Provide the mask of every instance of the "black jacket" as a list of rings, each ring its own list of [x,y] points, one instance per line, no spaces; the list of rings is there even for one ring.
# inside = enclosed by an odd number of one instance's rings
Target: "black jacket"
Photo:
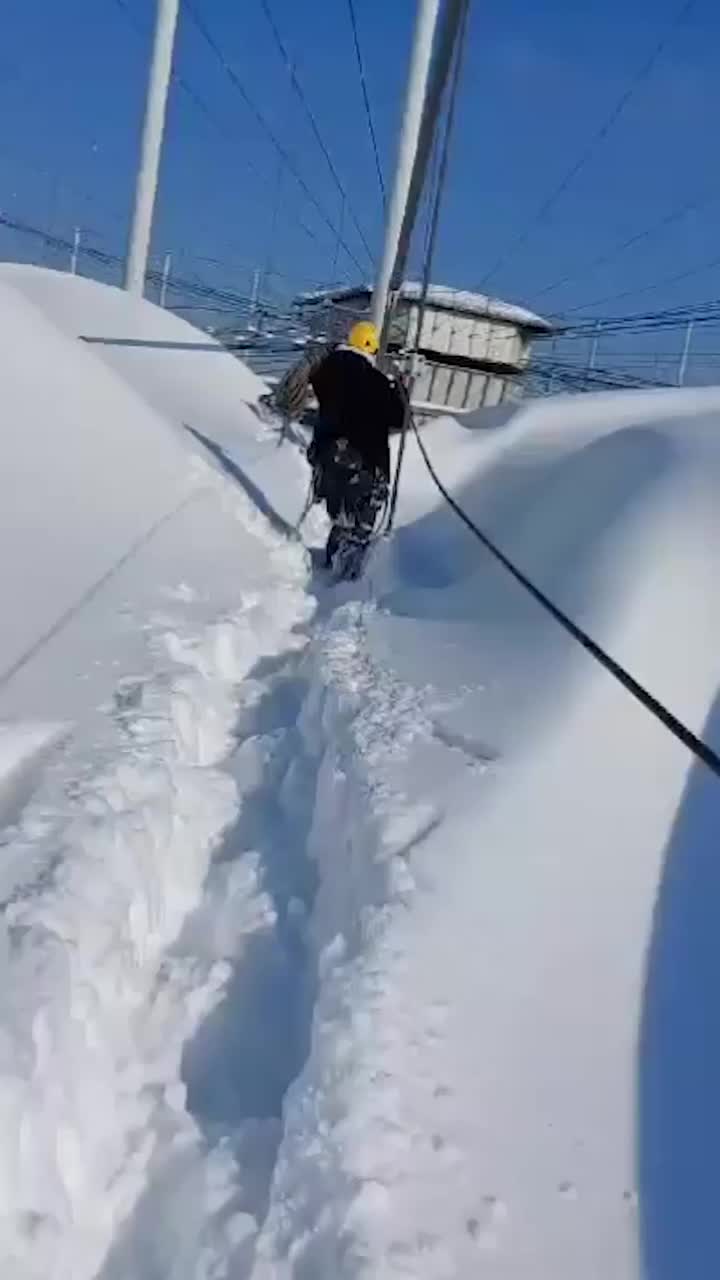
[[[363,355],[349,349],[336,349],[329,354],[313,372],[310,379],[319,407],[315,441],[320,448],[324,439],[345,438],[359,454],[368,469],[378,468],[388,477],[390,471],[389,448],[389,432],[403,426],[404,401],[396,386]]]

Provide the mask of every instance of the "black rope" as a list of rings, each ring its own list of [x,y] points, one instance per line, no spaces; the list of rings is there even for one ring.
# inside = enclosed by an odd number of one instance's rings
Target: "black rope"
[[[410,423],[427,470],[441,495],[458,517],[485,548],[550,616],[577,642],[680,742],[716,775],[720,778],[720,756],[706,743],[694,733],[545,595],[482,531],[446,489],[434,468],[414,418],[410,414]]]

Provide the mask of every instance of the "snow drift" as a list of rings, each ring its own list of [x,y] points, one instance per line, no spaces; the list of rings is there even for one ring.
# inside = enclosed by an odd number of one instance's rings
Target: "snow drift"
[[[217,1213],[223,1254],[245,1221],[232,1196],[233,1158],[218,1148],[206,1153],[202,1132],[184,1106],[182,1048],[222,995],[233,958],[253,935],[269,931],[275,914],[252,858],[223,870],[211,870],[212,855],[236,815],[241,779],[219,767],[233,753],[243,680],[264,656],[297,650],[309,606],[303,551],[269,527],[242,486],[277,444],[248,407],[258,384],[249,371],[217,347],[212,372],[186,385],[223,387],[226,426],[246,442],[247,471],[232,475],[187,429],[176,397],[182,380],[163,343],[183,339],[189,356],[201,336],[188,326],[114,290],[27,269],[6,269],[0,287],[1,353],[7,424],[0,443],[3,627],[0,642],[0,788],[3,990],[0,1006],[0,1268],[7,1277],[88,1280],[103,1268],[150,1181],[186,1181],[192,1192],[191,1244],[200,1250],[202,1232]],[[130,370],[100,358],[95,348],[72,335],[80,313],[88,330],[155,337]],[[305,495],[301,464],[283,459],[287,513],[295,517]],[[186,945],[181,935],[205,896],[209,918]],[[220,399],[206,428],[220,426]]]
[[[260,1275],[607,1277],[705,1275],[718,1264],[712,1203],[714,1144],[702,1136],[720,1120],[715,1077],[700,1065],[719,1037],[698,1032],[714,1000],[712,912],[703,902],[718,886],[707,851],[718,803],[717,781],[519,590],[435,496],[413,449],[405,479],[405,523],[374,570],[375,603],[336,612],[324,638],[308,729],[328,740],[310,843],[322,876],[315,914],[322,973],[309,1063],[289,1097],[271,1207],[260,1244]],[[718,540],[718,392],[702,395],[555,402],[519,414],[504,434],[482,441],[449,422],[426,429],[426,441],[442,477],[467,509],[540,586],[695,731],[720,746],[712,714],[720,675],[715,557]],[[696,920],[703,924],[699,939],[681,936]]]
[[[192,470],[167,429],[137,396],[78,344],[59,334],[41,313],[5,285],[0,285],[2,372],[5,425],[2,440],[2,533],[5,550],[0,567],[0,592],[7,605],[0,644],[0,681],[4,682],[26,660],[39,640],[58,626],[61,620],[161,522],[183,506],[194,490]]]
[[[89,279],[17,264],[1,264],[0,277],[34,304],[68,337],[81,337],[102,362],[117,372],[162,413],[179,421],[201,415],[206,428],[219,419],[226,422],[232,407],[254,402],[266,387],[243,363],[231,357],[215,339],[173,314],[118,290]]]
[[[715,1010],[718,783],[492,562],[439,498],[410,442],[396,537],[380,546],[358,587],[327,588],[292,530],[305,493],[303,462],[252,414],[257,380],[188,325],[106,287],[26,268],[1,268],[0,311],[17,432],[2,437],[11,477],[2,528],[17,557],[1,579],[9,623],[0,693],[0,803],[5,981],[0,1007],[0,1263],[11,1280],[331,1280],[368,1277],[640,1280],[704,1280],[719,1268],[713,1196],[720,1036]],[[441,480],[527,574],[681,718],[717,748],[720,606],[715,588],[720,392],[711,391],[560,399],[526,407],[492,433],[437,420],[424,433]]]

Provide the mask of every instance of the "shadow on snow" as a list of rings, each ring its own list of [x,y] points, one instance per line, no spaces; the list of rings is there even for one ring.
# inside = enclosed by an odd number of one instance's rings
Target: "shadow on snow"
[[[648,962],[639,1058],[638,1151],[642,1250],[647,1280],[706,1280],[720,1273],[717,1190],[720,1143],[720,862],[718,836],[720,829],[720,781],[699,761],[692,770],[666,852],[664,870],[656,907]],[[720,744],[720,699],[718,695],[702,736],[717,749]]]

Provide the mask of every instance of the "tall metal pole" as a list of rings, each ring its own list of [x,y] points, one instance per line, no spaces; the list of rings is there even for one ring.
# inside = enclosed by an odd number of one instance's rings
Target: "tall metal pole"
[[[692,320],[688,322],[678,373],[677,386],[684,386],[686,378],[690,349],[694,328],[694,323]]]
[[[147,93],[140,162],[137,178],[134,211],[125,272],[125,289],[141,296],[143,292],[154,210],[165,116],[179,6],[179,0],[157,0],[157,12],[153,52]]]
[[[59,175],[55,174],[51,179],[51,183],[49,195],[49,203],[47,221],[48,231],[51,237],[56,233],[56,224],[59,207],[61,188],[61,181]],[[49,240],[45,245],[44,261],[46,265],[50,265],[53,260],[53,248]]]
[[[601,322],[597,321],[594,327],[594,335],[592,339],[586,371],[586,375],[595,370],[597,355]]]
[[[454,66],[451,91],[445,127],[445,135],[441,154],[426,246],[420,297],[418,303],[417,327],[412,353],[412,362],[409,383],[407,387],[404,418],[396,468],[389,504],[386,531],[390,532],[393,527],[398,500],[400,479],[409,425],[412,412],[411,402],[415,386],[419,348],[423,342],[423,331],[433,260],[448,166],[458,92],[462,69],[466,30],[470,0],[460,0],[459,25],[455,28],[454,47],[452,51]]]
[[[258,275],[254,300],[253,313],[257,313],[260,285],[264,282],[266,288],[275,273],[277,229],[279,224],[283,193],[285,161],[284,156],[279,155],[274,202],[267,243],[264,266]],[[290,83],[286,108],[286,131],[291,128],[293,121],[295,73],[295,62],[291,61],[288,66]],[[262,327],[262,314],[260,318]]]
[[[168,251],[164,257],[160,292],[159,305],[164,309],[166,305],[168,287],[172,263],[172,254]]]
[[[430,68],[435,30],[440,0],[418,0],[417,14],[393,188],[388,208],[382,261],[372,300],[372,319],[378,329],[382,327],[399,238],[403,222],[417,149]]]
[[[435,46],[414,164],[402,226],[399,237],[395,266],[390,283],[390,292],[400,287],[403,279],[413,231],[425,182],[438,122],[442,109],[443,99],[462,24],[466,21],[466,0],[445,0],[435,42]]]
[[[81,227],[74,227],[73,245],[71,257],[70,273],[74,275],[77,274],[78,261],[81,236]]]
[[[551,365],[551,370],[546,385],[546,394],[551,395],[554,390],[554,371]],[[556,335],[552,340],[550,347],[550,360],[557,360],[557,352],[558,338]]]
[[[253,273],[250,311],[254,318],[258,310],[261,276],[261,270],[257,267]]]

